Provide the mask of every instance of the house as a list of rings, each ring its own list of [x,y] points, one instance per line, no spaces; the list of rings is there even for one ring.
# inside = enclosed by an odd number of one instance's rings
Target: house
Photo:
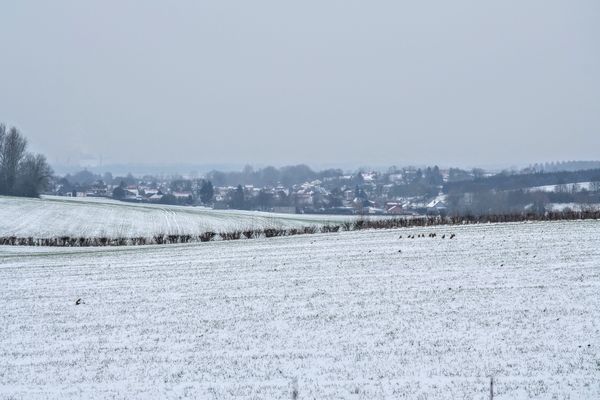
[[[386,211],[395,206],[400,206],[401,209],[403,204],[397,201],[391,202],[393,201],[389,201],[385,203],[385,207]]]
[[[124,189],[124,200],[133,201],[139,201],[143,200],[142,196],[138,192],[137,188],[131,188],[127,187],[129,188]]]
[[[355,195],[355,190],[351,189],[347,189],[343,191],[343,199],[347,201],[351,201],[354,199]]]
[[[172,192],[171,194],[179,201],[192,201],[192,193],[190,192]]]
[[[159,202],[162,200],[163,196],[163,194],[159,192],[157,193],[155,193],[149,196],[148,199],[151,202]]]
[[[428,203],[426,207],[427,209],[427,213],[430,214],[445,214],[447,211],[447,206],[443,201],[439,200],[433,200],[432,202]]]
[[[401,204],[396,204],[389,207],[387,207],[386,213],[389,214],[396,215],[400,215],[405,214],[405,209],[404,211]]]
[[[102,182],[103,181],[99,181],[95,183],[87,190],[86,195],[88,197],[105,197],[109,196],[109,191],[107,185]]]
[[[369,183],[376,182],[377,178],[377,173],[375,172],[364,172],[360,174],[364,183]]]
[[[150,197],[153,195],[159,194],[160,192],[160,190],[159,189],[143,187],[141,188],[146,196],[146,197]]]

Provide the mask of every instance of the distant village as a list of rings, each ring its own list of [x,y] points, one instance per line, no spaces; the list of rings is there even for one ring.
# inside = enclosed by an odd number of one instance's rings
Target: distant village
[[[248,166],[237,172],[212,171],[202,176],[149,176],[135,177],[131,175],[113,177],[109,172],[99,175],[86,170],[60,177],[54,177],[46,194],[75,197],[102,197],[128,202],[210,207],[216,209],[255,210],[282,213],[362,215],[426,215],[512,213],[532,212],[537,213],[565,208],[578,209],[600,207],[600,168],[576,169],[589,166],[583,162],[568,162],[532,166],[519,171],[505,171],[494,173],[480,169],[467,170],[456,168],[441,169],[436,166],[420,168],[412,167],[392,167],[384,171],[362,170],[350,173],[337,169],[314,171],[304,164],[279,168],[267,167],[256,170]]]
[[[424,169],[412,168],[398,169],[392,168],[388,172],[364,171],[348,174],[333,170],[306,181],[284,184],[280,182],[262,185],[249,183],[227,184],[217,176],[218,172],[199,178],[168,177],[160,178],[150,176],[136,178],[131,175],[113,178],[110,174],[100,176],[84,171],[57,179],[49,194],[74,197],[101,197],[130,202],[212,207],[216,209],[233,209],[256,210],[283,213],[343,214],[402,215],[444,214],[446,210],[445,195],[441,193],[443,183],[449,179],[450,171],[433,167]],[[468,175],[473,172],[461,171]]]

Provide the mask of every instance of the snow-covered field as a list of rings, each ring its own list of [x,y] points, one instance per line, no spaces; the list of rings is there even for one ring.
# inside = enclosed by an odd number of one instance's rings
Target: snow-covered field
[[[600,204],[596,203],[584,203],[586,204],[578,203],[550,203],[546,205],[546,209],[548,210],[562,212],[568,210],[577,212],[593,210],[600,210]]]
[[[420,399],[489,399],[489,376],[494,376],[495,399],[600,399],[600,221],[539,223],[500,224],[379,231],[366,231],[183,245],[109,248],[68,248],[0,247],[0,398],[40,399],[289,398],[296,389],[299,399],[360,399],[397,398]],[[437,232],[438,237],[407,239],[407,234]],[[452,240],[440,236],[452,232],[458,235]]]
[[[570,183],[562,185],[548,185],[531,187],[526,190],[530,191],[555,192],[559,191],[561,186],[568,191],[574,191],[578,192],[582,190],[592,190],[592,182],[584,182]]]
[[[45,196],[41,199],[32,199],[0,196],[0,236],[9,236],[43,238],[66,236],[81,237],[151,237],[156,234],[181,234],[196,235],[207,231],[224,232],[241,229],[286,228],[314,225],[322,225],[331,222],[353,219],[345,216],[333,216],[281,214],[233,210],[213,210],[208,208],[129,203],[97,198],[72,198],[53,196]]]

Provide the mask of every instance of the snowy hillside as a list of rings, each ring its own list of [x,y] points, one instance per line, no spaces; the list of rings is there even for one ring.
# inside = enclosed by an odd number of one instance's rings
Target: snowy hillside
[[[572,183],[560,185],[548,185],[531,187],[526,190],[534,192],[540,191],[543,192],[557,192],[561,191],[570,192],[578,192],[584,190],[590,191],[594,189],[591,182],[575,182],[577,183]]]
[[[15,247],[0,246],[0,398],[52,399],[111,398],[147,399],[172,398],[292,398],[295,390],[299,399],[372,399],[395,398],[424,399],[489,399],[489,377],[493,375],[495,399],[600,399],[600,222],[594,221],[508,224],[351,232],[187,245],[84,249]],[[408,234],[436,232],[437,238],[406,239]],[[454,240],[440,237],[456,232]]]
[[[207,208],[128,203],[98,198],[71,198],[52,196],[46,196],[41,199],[6,197],[0,196],[0,236],[8,236],[45,238],[61,236],[110,237],[150,237],[155,234],[198,234],[208,231],[230,231],[238,229],[259,229],[267,227],[286,228],[313,225],[321,225],[331,222],[353,219],[352,217],[336,216],[324,216],[268,213],[233,210],[213,210]]]

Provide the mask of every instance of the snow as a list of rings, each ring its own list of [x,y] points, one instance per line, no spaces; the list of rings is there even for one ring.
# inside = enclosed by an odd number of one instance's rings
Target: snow
[[[299,399],[372,399],[395,398],[424,399],[489,399],[489,377],[494,376],[495,399],[600,399],[600,221],[578,221],[480,225],[349,232],[239,241],[179,245],[108,248],[64,248],[0,247],[0,398],[52,399],[109,398],[145,399],[180,398],[291,398],[296,387]],[[438,237],[407,239],[408,234],[436,232]],[[440,238],[452,232],[458,235],[452,240]],[[74,305],[80,297],[85,304]]]
[[[591,190],[591,182],[587,181],[585,182],[567,183],[562,185],[569,191],[572,189],[573,185],[576,185],[577,191],[586,190]],[[545,192],[556,192],[559,185],[546,185],[542,186],[537,186],[528,188],[527,190],[532,192],[536,192],[540,191]]]
[[[568,210],[579,212],[589,210],[600,210],[600,204],[596,203],[550,203],[546,205],[546,209],[553,211],[557,211],[560,212]]]
[[[64,236],[85,237],[151,237],[155,234],[199,234],[209,231],[221,232],[242,229],[287,228],[334,223],[354,219],[347,216],[281,214],[233,210],[214,210],[203,207],[192,207],[131,203],[99,198],[74,198],[54,196],[45,196],[41,199],[16,198],[0,196],[0,236],[9,236],[43,238]]]

